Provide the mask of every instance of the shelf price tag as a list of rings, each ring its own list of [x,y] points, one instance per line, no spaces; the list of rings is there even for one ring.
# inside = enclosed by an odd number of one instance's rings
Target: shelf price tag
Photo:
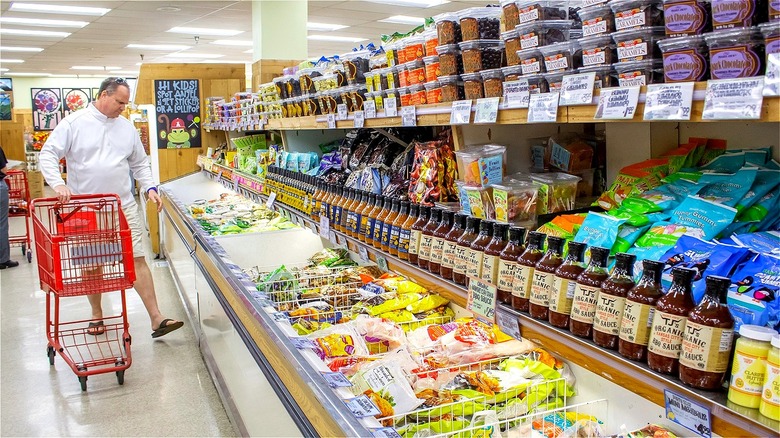
[[[776,96],[780,95],[780,53],[771,53],[767,55],[767,62],[763,95],[766,96]]]
[[[267,208],[272,209],[277,196],[276,192],[272,192],[267,199],[265,204]]]
[[[315,342],[310,339],[305,338],[301,337],[291,337],[290,340],[295,347],[295,348],[300,350],[307,349],[313,349],[318,347]]]
[[[365,115],[364,111],[360,110],[354,112],[354,127],[357,128],[363,128],[364,126],[365,119]]]
[[[708,81],[706,90],[704,107],[702,119],[707,120],[748,119],[760,119],[763,97],[764,77],[751,77],[746,78],[715,80]]]
[[[503,86],[504,100],[509,108],[528,108],[530,97],[529,85],[527,79],[522,79],[520,80],[504,82]]]
[[[488,124],[496,122],[498,113],[498,107],[500,99],[498,96],[493,98],[489,98],[477,99],[476,104],[475,117],[474,124]]]
[[[711,414],[708,408],[685,397],[665,389],[664,393],[666,418],[688,429],[702,437],[709,438],[712,436],[711,429]]]
[[[380,412],[374,403],[365,395],[360,395],[360,396],[344,401],[350,411],[358,418],[360,418],[378,415]]]
[[[277,322],[289,322],[289,318],[288,318],[287,314],[286,314],[282,312],[275,312],[271,314],[272,318]]]
[[[409,127],[416,126],[417,123],[416,118],[416,106],[405,106],[407,107],[402,107],[401,111],[402,121],[402,126]]]
[[[349,387],[353,386],[352,382],[342,373],[338,372],[320,372],[327,383],[331,388],[344,387]]]
[[[386,117],[395,117],[398,115],[397,102],[395,97],[390,98],[384,98],[384,108]]]
[[[370,432],[374,438],[403,438],[394,428],[390,427],[384,427],[382,428],[372,429]]]
[[[345,104],[338,104],[337,106],[337,110],[338,120],[346,120],[348,116],[348,112],[347,105]]]
[[[548,93],[534,94],[530,96],[528,113],[527,118],[527,123],[553,123],[557,121],[557,115],[559,103],[559,92],[550,92]]]
[[[327,123],[328,129],[335,129],[336,127],[336,115],[331,113],[332,114],[327,114]]]
[[[451,125],[462,125],[470,123],[471,113],[471,108],[472,104],[471,100],[461,100],[452,102],[450,122]]]
[[[513,337],[517,339],[521,339],[521,334],[517,317],[510,313],[502,311],[499,308],[496,313],[497,324],[502,332]]]
[[[595,72],[586,73],[563,76],[559,105],[563,106],[586,105],[591,104],[593,97],[593,93],[595,78]]]
[[[319,233],[321,237],[325,238],[329,238],[330,230],[329,224],[329,220],[327,216],[320,216],[320,226]]]
[[[377,117],[376,114],[376,104],[375,100],[371,99],[367,99],[369,100],[364,101],[363,108],[364,108],[365,116],[366,119],[372,119]]]
[[[379,268],[385,272],[389,271],[387,260],[384,256],[378,255],[377,254],[376,261],[376,262]]]
[[[634,86],[632,87],[609,88],[603,89],[602,88],[594,118],[601,120],[629,120],[634,118],[638,101],[640,90],[640,86]]]
[[[648,121],[663,120],[690,120],[694,86],[694,82],[679,82],[681,83],[658,84],[651,84],[647,86],[646,98],[644,108],[644,120]]]
[[[328,237],[330,242],[335,246],[338,246],[339,242],[338,243],[338,238],[335,232],[331,230],[329,233]]]
[[[359,249],[359,255],[361,260],[365,262],[368,262],[369,260],[368,251],[367,253],[367,248],[363,246],[360,246]]]
[[[317,228],[317,227],[315,223],[311,223],[310,226],[311,231],[316,235],[317,233],[318,235]]]
[[[496,313],[497,288],[482,280],[474,277],[469,277],[468,299],[467,304],[467,310],[473,313],[475,317],[488,323],[495,323]]]

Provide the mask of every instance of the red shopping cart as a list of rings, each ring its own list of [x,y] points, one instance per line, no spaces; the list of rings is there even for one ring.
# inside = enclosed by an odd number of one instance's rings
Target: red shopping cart
[[[61,203],[55,198],[34,199],[30,207],[35,237],[36,256],[41,286],[46,293],[47,355],[52,366],[57,351],[78,377],[82,391],[86,390],[87,376],[115,371],[119,385],[124,384],[124,371],[131,366],[131,337],[129,333],[125,292],[135,281],[131,234],[116,195],[74,195],[68,203]],[[60,317],[60,298],[117,291],[120,295],[121,314],[98,319],[63,321]]]
[[[30,192],[27,177],[24,172],[16,170],[9,170],[4,180],[9,188],[9,218],[18,217],[24,218],[25,231],[25,235],[9,235],[9,244],[12,246],[21,246],[22,254],[27,256],[28,262],[31,262],[32,254],[31,241],[29,223],[30,211],[29,207],[30,203]]]

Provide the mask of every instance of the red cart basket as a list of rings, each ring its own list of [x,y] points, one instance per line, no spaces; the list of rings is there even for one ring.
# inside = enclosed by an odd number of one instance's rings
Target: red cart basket
[[[21,246],[22,254],[27,256],[28,262],[31,262],[32,256],[31,240],[29,224],[30,210],[30,192],[27,177],[24,172],[17,170],[9,170],[4,180],[9,188],[9,218],[18,217],[24,218],[25,230],[25,235],[9,235],[9,244],[12,246]]]
[[[36,256],[41,286],[46,293],[47,355],[52,366],[57,351],[78,377],[82,391],[86,390],[87,376],[115,371],[119,385],[124,384],[124,372],[131,364],[130,338],[125,293],[135,281],[131,233],[120,206],[120,199],[115,195],[74,195],[68,203],[61,203],[55,198],[34,199],[30,207],[35,237]],[[122,313],[100,319],[65,321],[60,320],[60,298],[114,292],[120,292]],[[96,335],[89,333],[90,327],[92,331],[103,331]]]

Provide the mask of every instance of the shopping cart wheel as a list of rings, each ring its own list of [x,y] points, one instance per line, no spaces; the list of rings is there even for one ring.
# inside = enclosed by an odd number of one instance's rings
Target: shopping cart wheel
[[[124,383],[124,378],[125,370],[119,370],[121,371],[116,371],[117,379],[119,385],[123,385]]]
[[[47,357],[48,355],[50,365],[54,365],[54,360],[56,353],[55,354],[55,349],[51,346],[47,346]]]
[[[79,376],[79,381],[81,386],[81,390],[84,391],[88,390],[87,389],[87,376]]]
[[[32,254],[31,249],[28,248],[26,254],[28,262],[29,263],[31,263],[32,258]]]

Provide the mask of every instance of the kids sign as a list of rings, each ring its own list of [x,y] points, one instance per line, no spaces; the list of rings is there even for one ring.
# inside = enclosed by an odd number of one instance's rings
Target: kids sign
[[[201,147],[200,128],[201,119],[200,115],[199,80],[155,80],[154,84],[157,119],[157,128],[159,135],[159,149],[174,148],[197,148]]]

